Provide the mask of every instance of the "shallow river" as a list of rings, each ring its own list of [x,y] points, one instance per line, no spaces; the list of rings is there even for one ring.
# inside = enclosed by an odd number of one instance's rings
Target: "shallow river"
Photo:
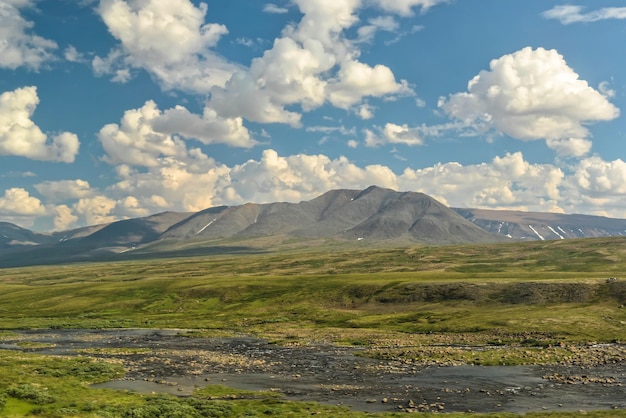
[[[21,350],[56,355],[74,355],[89,350],[88,354],[94,357],[121,359],[128,371],[124,379],[96,385],[96,387],[132,390],[144,393],[165,392],[177,395],[188,395],[197,387],[214,384],[252,390],[271,390],[283,393],[286,399],[311,401],[350,406],[353,410],[388,412],[411,409],[448,412],[459,411],[494,412],[525,412],[549,410],[573,410],[626,409],[626,360],[616,365],[587,368],[556,366],[495,366],[491,367],[469,366],[438,367],[434,366],[418,366],[367,359],[356,355],[360,349],[325,345],[286,347],[251,338],[192,338],[180,336],[177,330],[39,330],[19,331],[17,336],[0,340],[0,349]],[[580,383],[556,383],[543,377],[555,374],[580,378]],[[52,346],[36,349],[23,349],[16,344],[21,341],[46,343]],[[133,349],[133,353],[123,352],[124,347]],[[93,349],[105,349],[99,353]]]

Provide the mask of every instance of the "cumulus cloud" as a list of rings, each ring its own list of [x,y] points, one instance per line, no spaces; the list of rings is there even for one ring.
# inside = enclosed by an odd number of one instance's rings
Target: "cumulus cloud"
[[[279,155],[276,151],[270,149],[263,152],[262,158],[258,161],[250,160],[243,164],[234,166],[229,172],[229,177],[231,181],[226,193],[222,198],[228,197],[237,201],[267,202],[282,201],[297,201],[312,198],[331,189],[342,187],[351,188],[360,187],[364,184],[378,184],[384,187],[396,188],[397,184],[395,174],[387,167],[376,165],[372,165],[361,168],[352,163],[346,157],[340,157],[334,160],[324,155],[307,155],[301,154],[284,157]]]
[[[562,182],[565,175],[560,168],[547,164],[532,164],[524,160],[523,155],[519,152],[495,158],[491,162],[464,166],[458,163],[439,163],[432,167],[414,170],[406,169],[399,179],[401,189],[421,191],[436,198],[445,204],[456,207],[470,207],[500,209],[505,208],[523,210],[554,211],[564,211],[559,207]]]
[[[590,140],[582,138],[571,138],[557,139],[554,138],[546,140],[546,143],[549,148],[554,150],[557,154],[562,156],[581,157],[585,156],[591,151],[592,143]]]
[[[207,94],[213,86],[223,86],[237,67],[215,53],[213,49],[223,35],[228,32],[226,27],[220,24],[204,23],[208,9],[206,3],[201,3],[197,8],[190,0],[172,1],[151,0],[143,1],[101,0],[97,10],[109,31],[119,42],[119,46],[110,51],[107,57],[94,57],[93,66],[95,74],[113,74],[115,81],[126,82],[132,73],[128,69],[145,69],[167,90],[176,89]]]
[[[224,118],[219,117],[213,109],[206,107],[202,115],[193,114],[180,105],[173,108],[165,110],[162,114],[153,121],[152,125],[154,130],[161,133],[170,134],[178,133],[186,138],[193,138],[205,144],[220,143],[226,144],[232,146],[249,148],[256,145],[256,141],[252,139],[248,130],[243,125],[243,121],[242,117]]]
[[[328,103],[343,109],[361,105],[365,97],[386,98],[413,93],[405,81],[397,81],[389,68],[381,64],[372,66],[357,60],[360,52],[354,43],[345,37],[344,31],[358,22],[357,10],[361,5],[360,0],[335,1],[331,0],[297,0],[293,2],[298,6],[303,16],[299,23],[285,28],[281,37],[274,40],[273,46],[260,57],[253,60],[251,66],[236,73],[224,88],[215,87],[212,91],[210,106],[225,117],[241,116],[253,121],[265,123],[284,123],[300,127],[301,114],[290,106],[297,105],[306,112]],[[392,19],[374,22],[380,26],[392,26]]]
[[[80,144],[77,136],[69,132],[63,132],[50,137],[39,128],[30,118],[39,102],[36,87],[31,87],[18,88],[18,89],[0,94],[0,155],[8,155],[19,156],[37,160],[72,163],[76,157]]]
[[[44,215],[47,211],[39,199],[30,195],[24,188],[12,188],[4,191],[4,195],[0,198],[0,214],[11,216],[31,216]]]
[[[565,208],[568,213],[585,213],[620,218],[626,218],[626,163],[622,160],[606,161],[594,156],[579,161],[577,165],[573,167],[573,173],[566,179],[562,194]]]
[[[562,24],[566,25],[574,23],[591,22],[610,19],[626,19],[626,7],[613,7],[601,8],[587,13],[583,13],[585,7],[573,5],[558,5],[546,11],[541,14],[543,18],[559,20]]]
[[[20,13],[20,9],[34,6],[35,2],[30,0],[3,0],[0,4],[0,68],[14,69],[22,67],[37,71],[46,62],[54,59],[54,52],[57,48],[56,42],[44,38],[32,33],[33,23],[24,19]]]
[[[423,144],[423,139],[421,136],[418,128],[410,128],[407,124],[399,125],[391,123],[386,123],[384,128],[376,127],[377,132],[370,130],[365,130],[365,145],[369,147],[377,147],[388,143],[391,144],[402,144],[410,146],[421,145]]]
[[[626,163],[620,159],[613,161],[605,161],[596,156],[580,161],[575,171],[575,178],[577,184],[584,193],[589,195],[606,197],[626,194]]]
[[[61,231],[68,230],[77,225],[79,218],[73,212],[71,208],[66,205],[59,205],[53,208],[53,231]]]
[[[116,205],[116,201],[105,196],[100,195],[87,198],[83,198],[73,205],[74,212],[84,221],[86,225],[98,225],[112,222],[120,218],[115,216],[112,213]]]
[[[579,155],[588,144],[589,132],[586,125],[594,122],[612,120],[619,116],[619,110],[607,100],[606,96],[591,87],[569,67],[562,56],[556,50],[535,49],[527,48],[491,61],[489,71],[483,70],[469,82],[467,92],[453,94],[448,99],[442,98],[439,104],[446,114],[471,126],[478,132],[493,130],[521,140],[545,139],[556,151],[571,155]]]
[[[165,210],[190,211],[198,211],[221,203],[218,197],[218,191],[224,188],[227,183],[223,176],[228,176],[228,167],[216,164],[212,159],[198,159],[194,161],[185,161],[170,157],[160,159],[158,166],[149,167],[145,170],[139,171],[126,166],[117,167],[118,181],[106,190],[106,194],[121,202],[129,196],[135,199],[135,209],[143,209],[151,213],[159,212]],[[118,205],[117,210],[122,210]],[[115,208],[110,208],[112,213]]]
[[[149,167],[159,165],[158,159],[162,157],[173,156],[184,159],[188,153],[187,148],[183,140],[175,136],[155,132],[150,123],[162,114],[153,101],[147,101],[142,108],[129,110],[125,112],[120,124],[107,124],[98,132],[98,137],[106,153],[105,160],[112,164],[124,164]]]
[[[186,138],[194,138],[206,144],[215,143],[223,143],[234,146],[250,147],[255,144],[248,131],[242,124],[242,118],[227,119],[218,117],[215,112],[207,108],[202,115],[193,114],[180,105],[161,113],[154,101],[147,101],[143,107],[126,111],[120,124],[107,124],[98,132],[98,137],[106,153],[105,160],[112,164],[126,164],[134,166],[154,167],[160,165],[160,158],[171,157],[181,160],[208,159],[199,149],[188,149],[186,142],[178,134]]]
[[[94,192],[87,181],[79,179],[73,180],[47,181],[34,185],[37,192],[45,198],[47,202],[59,202],[69,200],[78,199],[91,196]]]
[[[220,117],[233,118],[242,117],[252,121],[264,123],[284,123],[296,127],[300,126],[301,112],[308,112],[327,103],[343,109],[359,108],[366,97],[387,98],[413,94],[412,90],[404,80],[396,80],[391,70],[385,64],[371,65],[359,61],[358,40],[349,40],[344,32],[359,22],[357,12],[366,6],[378,6],[391,13],[404,14],[417,6],[424,10],[438,2],[433,0],[388,0],[381,3],[364,3],[360,0],[297,0],[293,2],[303,15],[299,23],[286,25],[281,35],[263,55],[252,60],[250,68],[243,68],[227,61],[214,52],[214,47],[227,30],[222,24],[203,24],[208,10],[203,2],[197,8],[188,0],[182,2],[101,0],[98,11],[113,36],[119,40],[119,46],[111,50],[107,56],[94,58],[92,63],[94,72],[99,75],[110,75],[113,81],[126,82],[140,69],[147,70],[164,89],[177,89],[210,95],[210,106]],[[398,25],[392,16],[371,18],[361,29],[361,42],[378,30],[394,31]],[[264,11],[276,13],[284,11],[273,4],[266,4]],[[363,117],[371,117],[371,108],[360,107]]]
[[[346,109],[360,102],[364,96],[381,97],[397,94],[411,94],[412,91],[406,82],[400,83],[397,82],[391,70],[386,66],[378,64],[373,67],[357,61],[347,61],[340,69],[338,73],[338,82],[333,84],[330,88],[329,100],[334,106]]]

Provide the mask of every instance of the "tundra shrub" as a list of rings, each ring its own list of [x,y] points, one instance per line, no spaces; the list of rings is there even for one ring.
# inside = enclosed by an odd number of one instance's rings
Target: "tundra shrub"
[[[27,383],[14,387],[9,388],[6,392],[9,396],[14,398],[31,402],[40,405],[54,403],[55,401],[54,397],[49,394],[46,390]]]

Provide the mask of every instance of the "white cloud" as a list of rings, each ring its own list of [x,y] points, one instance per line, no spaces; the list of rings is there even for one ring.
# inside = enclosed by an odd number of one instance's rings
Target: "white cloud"
[[[136,199],[136,208],[142,208],[151,213],[159,212],[165,210],[190,211],[198,211],[219,204],[220,200],[216,198],[217,190],[222,189],[226,184],[222,178],[228,174],[228,169],[223,166],[217,165],[210,159],[199,159],[195,161],[184,161],[169,157],[160,159],[158,166],[149,167],[146,172],[135,170],[123,166],[118,169],[118,182],[107,189],[106,193],[119,201],[129,197]]]
[[[626,163],[620,159],[613,161],[604,161],[598,157],[590,157],[579,162],[575,172],[575,177],[577,184],[584,193],[593,196],[614,197],[622,195],[626,195]]]
[[[18,88],[18,89],[0,94],[0,155],[8,155],[19,156],[37,160],[72,163],[76,157],[80,144],[77,136],[73,133],[63,132],[49,138],[30,118],[39,102],[36,87],[30,87]]]
[[[24,188],[12,188],[4,191],[4,196],[0,197],[0,215],[17,216],[33,216],[44,215],[47,211],[39,199],[30,195]]]
[[[534,50],[528,47],[490,62],[490,71],[482,71],[469,82],[467,92],[454,94],[447,99],[440,99],[440,106],[449,116],[462,121],[479,132],[494,130],[520,140],[546,139],[555,150],[565,153],[572,151],[576,155],[580,155],[582,140],[588,139],[590,135],[586,125],[594,122],[611,120],[619,116],[619,109],[609,102],[605,96],[591,87],[572,70],[557,51],[540,48]]]
[[[400,25],[393,16],[380,16],[378,17],[369,19],[367,25],[362,26],[357,30],[358,38],[358,42],[371,42],[378,31],[381,30],[389,32],[393,32],[397,31]]]
[[[338,133],[344,136],[356,135],[356,127],[349,128],[342,126],[311,126],[304,129],[308,132],[319,132],[327,134],[339,132]]]
[[[235,166],[229,172],[230,182],[229,195],[237,201],[265,202],[286,201],[298,201],[313,198],[331,189],[340,187],[353,188],[365,187],[374,184],[392,188],[397,187],[395,175],[389,168],[377,165],[368,166],[361,168],[351,163],[344,157],[332,160],[325,155],[306,155],[302,154],[282,157],[274,150],[265,150],[260,161],[251,160],[243,164]]]
[[[330,88],[329,101],[337,107],[346,109],[360,102],[364,96],[381,97],[397,94],[411,94],[411,89],[404,83],[397,83],[391,70],[386,66],[378,64],[373,67],[357,61],[347,61],[341,67],[338,73],[338,82],[334,83]]]
[[[250,147],[256,144],[243,124],[241,118],[226,119],[218,117],[214,111],[207,108],[201,116],[190,113],[186,108],[180,106],[161,112],[153,101],[147,101],[142,108],[127,110],[120,123],[105,125],[97,135],[106,153],[105,160],[112,164],[126,164],[134,166],[155,167],[160,165],[160,158],[172,157],[182,161],[204,160],[208,158],[198,149],[188,149],[187,144],[178,134],[186,138],[193,138],[205,144],[216,143],[223,143],[233,146]]]
[[[251,47],[254,46],[255,42],[255,41],[249,38],[241,37],[240,37],[235,40],[236,45],[237,44],[242,45],[247,47]]]
[[[369,104],[367,103],[363,103],[365,104],[362,104],[355,110],[355,114],[360,118],[364,120],[373,119],[374,115],[375,108]]]
[[[78,51],[77,50],[73,45],[69,45],[64,51],[64,57],[67,61],[71,62],[80,63],[87,63],[88,61],[83,54]]]
[[[286,105],[299,103],[307,110],[321,106],[325,102],[327,81],[319,77],[320,73],[330,70],[335,65],[335,59],[318,40],[311,39],[303,46],[290,37],[275,39],[273,48],[265,52],[262,57],[254,59],[249,72],[238,74],[228,86],[226,91],[216,91],[210,102],[218,110],[225,108],[225,102],[236,106],[224,113],[230,116],[239,112],[249,119],[261,122],[280,122],[295,125],[299,124],[300,116],[285,109]]]
[[[525,160],[520,152],[512,154],[507,154],[503,157],[496,157],[489,163],[464,166],[458,163],[440,163],[424,169],[406,169],[399,179],[401,189],[420,191],[436,198],[445,204],[455,207],[466,207],[547,211],[564,211],[559,206],[562,181],[565,175],[560,168],[547,164],[531,164]]]
[[[378,133],[373,132],[372,130],[365,130],[365,145],[369,147],[377,147],[388,143],[391,144],[402,144],[410,146],[422,145],[423,141],[418,128],[410,128],[407,124],[399,125],[391,123],[386,123],[383,129],[376,127]]]
[[[613,7],[601,8],[587,13],[583,13],[584,7],[573,5],[559,5],[542,13],[542,16],[547,19],[554,19],[558,20],[565,25],[574,23],[589,22],[611,19],[626,19],[626,7]]]
[[[94,192],[87,181],[79,179],[73,180],[47,181],[35,185],[35,189],[45,198],[47,202],[61,202],[61,201],[78,199],[91,196]]]
[[[58,48],[55,42],[31,33],[30,29],[35,25],[31,22],[26,20],[20,15],[19,9],[35,6],[35,2],[30,0],[3,0],[0,4],[0,68],[15,69],[21,67],[25,67],[31,70],[39,70],[44,63],[54,59],[53,51]]]
[[[271,3],[269,3],[264,5],[263,10],[264,12],[274,14],[283,14],[288,13],[288,9],[283,7],[281,7]]]
[[[576,157],[582,157],[586,155],[591,151],[592,145],[592,141],[582,138],[565,138],[563,139],[547,139],[546,143],[549,148],[554,150],[558,155]]]
[[[205,144],[220,143],[226,144],[232,146],[249,148],[256,145],[256,141],[252,139],[249,132],[243,125],[243,120],[241,117],[229,118],[220,118],[213,109],[206,107],[202,115],[197,115],[190,112],[185,108],[181,106],[177,106],[174,108],[165,110],[162,115],[158,116],[152,123],[153,128],[156,132],[168,134],[178,133],[186,138],[193,138]]]
[[[94,72],[98,75],[111,74],[113,81],[124,83],[131,79],[135,70],[146,69],[165,90],[177,89],[210,95],[210,108],[223,118],[243,118],[260,123],[285,123],[295,127],[300,126],[301,111],[306,112],[328,103],[343,109],[360,108],[358,112],[364,118],[371,117],[371,111],[362,105],[365,97],[387,98],[413,94],[412,90],[404,80],[397,81],[389,68],[383,64],[371,65],[358,61],[360,53],[357,43],[348,39],[343,32],[358,22],[357,10],[366,5],[360,0],[294,0],[303,15],[299,23],[285,27],[282,34],[262,56],[253,60],[249,69],[239,67],[216,55],[213,48],[227,31],[223,25],[203,23],[208,9],[202,2],[197,8],[187,0],[181,2],[101,0],[98,11],[111,33],[121,43],[105,57],[95,57],[92,63]],[[395,1],[369,5],[379,6],[393,13],[402,13],[415,7],[425,9],[438,2],[423,0]],[[371,28],[392,31],[399,26],[392,16],[369,19]],[[271,12],[283,11],[268,3],[264,10]]]
[[[53,221],[54,231],[65,231],[77,226],[79,219],[67,205],[59,205],[53,208]]]
[[[118,47],[111,50],[107,57],[96,57],[93,61],[94,72],[99,75],[106,74],[114,74],[115,81],[126,82],[130,76],[129,68],[146,69],[166,90],[175,89],[201,93],[208,93],[212,87],[224,85],[237,67],[216,54],[212,49],[228,31],[222,24],[204,24],[208,6],[202,2],[197,8],[189,0],[173,1],[149,0],[132,0],[128,2],[120,0],[101,0],[97,10],[110,32],[120,43]]]
[[[616,94],[615,90],[611,88],[610,87],[610,83],[607,81],[603,81],[599,83],[598,88],[601,94],[608,98],[614,98]]]
[[[112,164],[125,164],[150,167],[157,166],[159,158],[172,156],[183,159],[187,157],[188,151],[183,140],[175,136],[155,132],[152,126],[153,120],[161,116],[161,112],[153,101],[147,101],[142,108],[129,110],[125,112],[120,124],[107,124],[98,132],[98,137],[106,153],[105,160]]]
[[[605,161],[596,156],[579,161],[573,169],[573,173],[566,180],[562,194],[565,209],[569,213],[582,213],[619,218],[626,218],[626,163],[620,159],[612,161]]]
[[[405,81],[396,81],[392,71],[384,65],[371,65],[358,61],[360,53],[356,45],[344,36],[344,31],[358,22],[357,10],[361,5],[361,0],[296,0],[295,3],[304,15],[298,25],[286,26],[280,38],[275,39],[273,46],[260,57],[253,60],[249,69],[237,72],[224,88],[213,88],[210,106],[223,116],[230,117],[240,116],[253,121],[265,123],[284,123],[300,127],[301,113],[289,106],[299,105],[304,113],[330,102],[334,106],[344,109],[363,105],[362,100],[367,97],[386,98],[413,93]],[[389,28],[392,24],[392,17],[374,23]],[[365,108],[361,108],[363,117],[369,116]]]
[[[408,16],[412,15],[415,8],[419,8],[421,12],[423,12],[436,5],[442,3],[449,1],[450,0],[370,0],[370,2],[377,5],[385,11],[398,14],[402,16]]]
[[[85,198],[81,199],[73,205],[73,212],[87,225],[95,225],[109,223],[121,218],[112,215],[113,210],[117,204],[114,200],[104,196],[95,196],[93,197]]]

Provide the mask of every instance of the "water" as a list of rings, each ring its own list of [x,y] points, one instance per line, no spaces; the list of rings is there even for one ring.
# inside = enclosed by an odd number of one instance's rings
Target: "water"
[[[179,335],[177,330],[124,329],[120,330],[32,330],[20,332],[18,336],[5,338],[0,345],[0,349],[21,350],[53,355],[78,355],[83,349],[106,349],[100,353],[88,352],[97,357],[121,359],[128,371],[124,379],[98,384],[93,387],[136,391],[142,393],[168,393],[187,397],[197,388],[212,384],[226,385],[238,389],[282,392],[287,399],[351,406],[355,410],[386,412],[427,404],[430,410],[522,413],[549,410],[569,410],[626,409],[626,392],[621,383],[626,381],[626,363],[583,369],[540,366],[484,366],[418,367],[363,358],[355,355],[359,349],[324,345],[301,347],[283,347],[253,338],[190,338]],[[570,384],[552,382],[543,376],[556,373],[591,376],[610,377],[610,383]],[[52,346],[37,349],[19,348],[18,341],[45,343]],[[133,354],[120,352],[124,348],[141,349]]]

